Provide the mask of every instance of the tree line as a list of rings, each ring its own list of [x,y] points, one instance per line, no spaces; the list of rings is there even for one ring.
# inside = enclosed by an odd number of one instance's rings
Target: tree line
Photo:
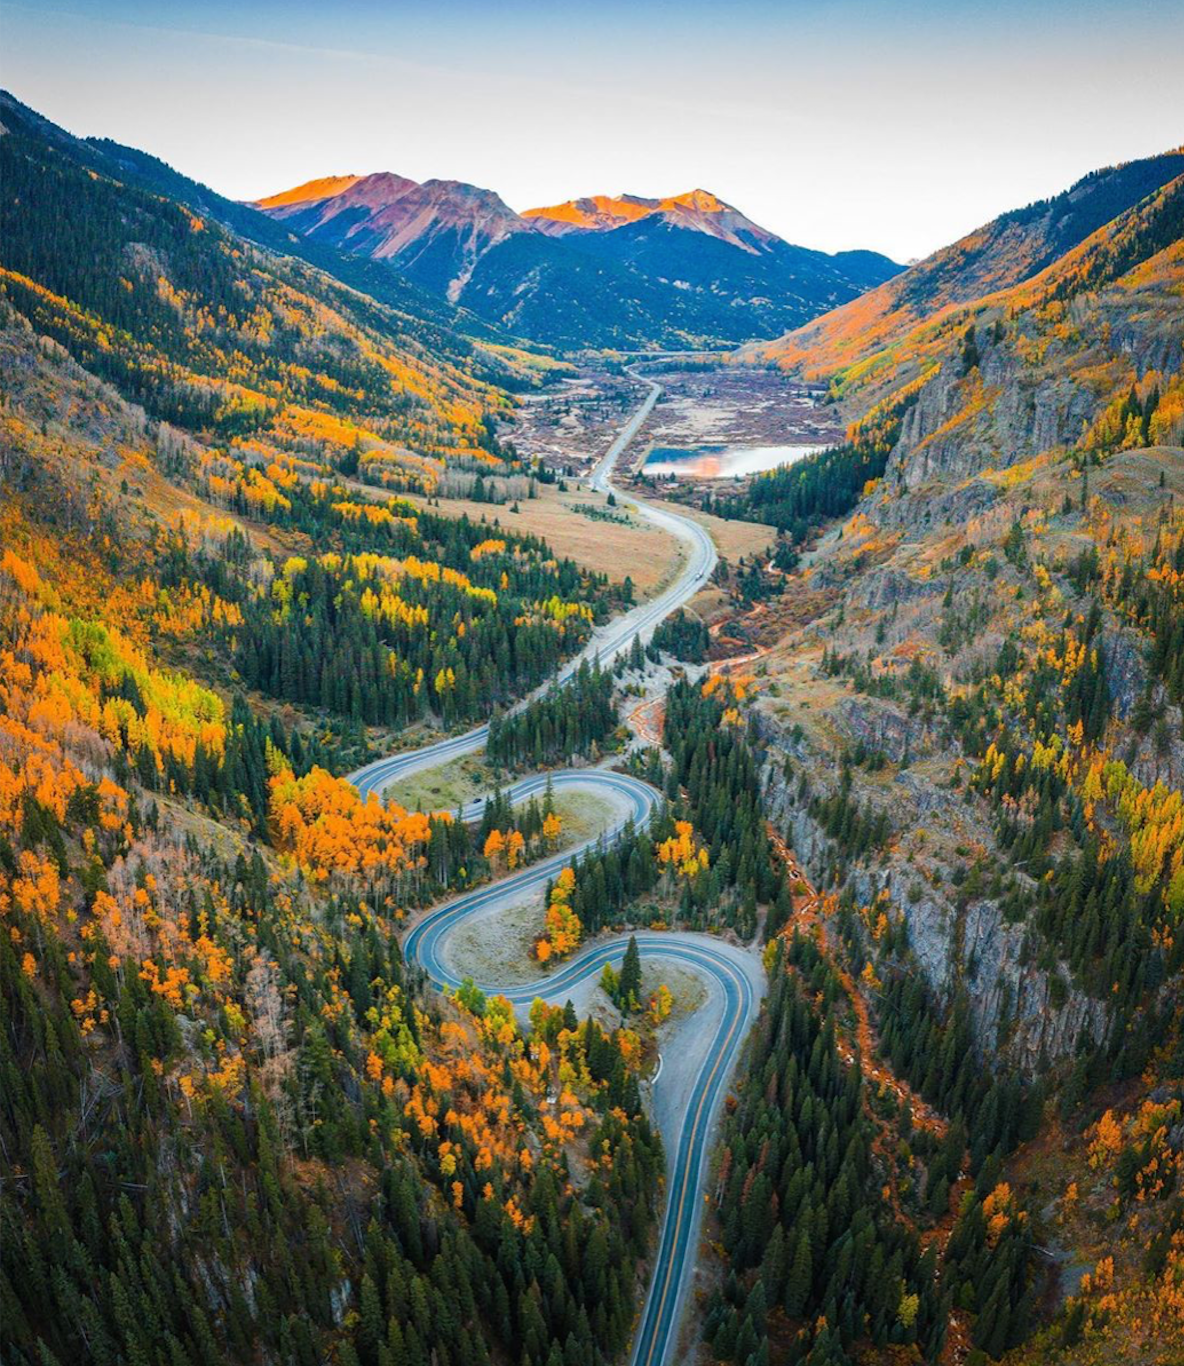
[[[947,1313],[938,1287],[936,1247],[922,1251],[917,1237],[894,1217],[878,1188],[858,1063],[843,1065],[837,1052],[833,1004],[842,994],[833,972],[811,941],[797,937],[778,945],[770,967],[771,990],[761,1014],[735,1108],[725,1123],[714,1181],[729,1272],[723,1289],[712,1294],[704,1331],[716,1359],[752,1366],[770,1361],[770,1316],[784,1316],[790,1330],[793,1359],[819,1366],[849,1366],[848,1348],[912,1345],[924,1360],[936,1361],[943,1345]]]
[[[563,684],[554,686],[544,695],[511,714],[495,714],[491,721],[486,753],[492,763],[511,768],[531,768],[560,764],[577,755],[595,758],[617,726],[617,714],[613,702],[614,675],[584,660],[572,678]]]

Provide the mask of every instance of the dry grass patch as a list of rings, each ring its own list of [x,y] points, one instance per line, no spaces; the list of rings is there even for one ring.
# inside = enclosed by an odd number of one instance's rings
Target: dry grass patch
[[[731,561],[767,551],[775,542],[777,533],[775,528],[766,524],[721,518],[679,503],[647,499],[642,501],[697,522],[709,532],[720,555]]]
[[[631,575],[639,598],[653,594],[669,577],[682,556],[680,545],[673,537],[632,515],[628,523],[593,519],[577,510],[588,506],[605,507],[605,496],[574,489],[560,493],[555,486],[541,485],[538,498],[519,501],[519,513],[510,512],[510,505],[495,506],[464,499],[442,499],[438,510],[448,516],[466,515],[476,522],[497,523],[506,530],[543,537],[559,557],[568,557],[589,571],[606,574],[616,583]],[[409,500],[426,507],[425,499],[409,495]]]

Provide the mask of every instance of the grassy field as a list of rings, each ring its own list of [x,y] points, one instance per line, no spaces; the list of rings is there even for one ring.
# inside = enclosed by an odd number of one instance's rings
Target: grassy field
[[[452,810],[492,789],[495,779],[492,771],[478,756],[470,755],[440,766],[413,774],[391,785],[386,791],[385,796],[407,809],[429,811]]]
[[[509,986],[539,977],[540,969],[532,949],[543,929],[544,917],[540,889],[538,896],[524,903],[499,909],[496,915],[463,922],[449,938],[447,952],[451,963],[463,965],[463,974],[479,981],[497,981]]]
[[[613,809],[609,803],[592,793],[565,792],[556,794],[554,800],[555,809],[561,820],[560,847],[564,849],[584,840],[594,838],[604,831],[612,821]]]
[[[776,539],[776,528],[760,523],[719,518],[695,508],[677,503],[647,499],[655,507],[662,508],[697,522],[709,532],[720,555],[731,561],[768,550]]]
[[[595,520],[577,510],[583,506],[605,507],[605,496],[574,489],[561,493],[553,485],[540,485],[538,498],[521,500],[517,514],[510,511],[509,505],[495,506],[463,499],[442,499],[439,510],[449,516],[467,515],[474,521],[496,522],[508,530],[543,536],[560,557],[569,557],[589,571],[607,574],[616,583],[631,575],[639,598],[650,595],[669,577],[681,552],[678,542],[666,533],[633,517],[628,524]],[[425,500],[410,495],[409,500],[423,505]]]
[[[631,575],[639,600],[653,595],[669,582],[683,561],[682,545],[676,538],[632,515],[627,522],[598,520],[581,513],[580,508],[607,506],[603,495],[573,488],[561,493],[554,485],[540,485],[538,498],[520,500],[517,514],[507,505],[492,505],[464,499],[441,499],[439,510],[449,516],[467,515],[470,519],[509,530],[544,537],[558,555],[570,558],[592,572],[603,573],[616,583]],[[720,554],[731,561],[767,550],[775,540],[776,530],[762,524],[721,519],[694,509],[653,499],[653,505],[691,518],[709,531]],[[427,500],[416,495],[402,495],[424,507]]]
[[[451,962],[464,965],[464,973],[478,979],[514,983],[529,980],[539,975],[539,966],[533,955],[533,946],[543,927],[542,889],[523,894],[522,903],[498,909],[495,914],[481,914],[460,926],[450,938],[447,953]],[[555,806],[562,822],[559,848],[568,848],[583,840],[595,837],[611,823],[615,811],[609,802],[592,793],[556,793]]]
[[[467,756],[440,767],[412,775],[388,789],[387,796],[409,810],[455,810],[460,806],[493,789],[496,779],[494,772],[477,756]],[[564,848],[598,835],[611,823],[613,808],[606,800],[592,793],[567,790],[555,793],[554,804],[562,823],[560,847]]]

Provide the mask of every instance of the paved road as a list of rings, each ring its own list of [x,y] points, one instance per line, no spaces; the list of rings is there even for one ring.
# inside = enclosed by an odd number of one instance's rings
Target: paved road
[[[759,1003],[763,980],[751,954],[706,935],[680,932],[639,932],[636,936],[644,961],[667,961],[700,976],[708,990],[708,1002],[677,1030],[678,1063],[664,1068],[654,1084],[655,1110],[673,1119],[663,1125],[668,1151],[667,1201],[653,1277],[634,1342],[632,1366],[669,1366],[677,1347],[678,1325],[695,1261],[707,1163],[722,1093]],[[414,926],[404,941],[404,955],[422,966],[438,986],[455,988],[461,983],[443,951],[446,940],[469,917],[535,894],[590,844],[618,840],[629,822],[644,828],[661,802],[661,794],[641,780],[602,768],[562,771],[525,778],[506,790],[514,803],[543,792],[549,779],[555,789],[577,788],[609,795],[623,814],[600,836],[435,908]],[[640,636],[644,645],[657,624],[697,592],[715,568],[716,552],[707,532],[690,520],[643,503],[635,505],[637,514],[677,536],[687,551],[681,571],[666,591],[598,630],[582,654],[557,673],[558,682],[571,676],[584,658],[610,662]],[[599,976],[605,963],[617,963],[625,956],[626,936],[596,943],[536,982],[511,986],[478,981],[482,991],[502,994],[521,1007],[538,997],[560,1003]],[[487,723],[462,735],[377,761],[349,776],[362,795],[382,792],[393,780],[482,749],[487,739]],[[591,488],[610,492],[612,469],[658,400],[660,386],[647,378],[649,392],[591,474]],[[481,798],[461,810],[464,820],[478,819],[485,799]]]
[[[554,681],[562,682],[573,675],[582,661],[599,659],[605,666],[629,649],[636,635],[646,644],[658,623],[691,598],[708,580],[716,564],[716,550],[708,533],[697,523],[662,509],[641,503],[631,504],[639,516],[675,536],[686,548],[685,563],[674,581],[661,595],[620,615],[594,632],[585,649],[557,672]],[[413,750],[379,759],[348,776],[364,798],[371,792],[380,793],[395,780],[481,750],[487,741],[489,728],[487,722],[465,733]],[[648,379],[649,392],[590,475],[591,488],[606,493],[613,490],[610,479],[612,468],[656,403],[662,387]],[[517,705],[523,706],[553,685],[550,681]]]

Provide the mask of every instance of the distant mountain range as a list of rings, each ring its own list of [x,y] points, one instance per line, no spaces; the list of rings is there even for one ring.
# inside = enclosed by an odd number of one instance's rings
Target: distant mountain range
[[[900,266],[870,250],[828,255],[787,243],[704,189],[663,199],[598,195],[517,214],[495,192],[455,181],[431,180],[419,183],[388,172],[365,176],[331,175],[261,199],[252,204],[301,237],[393,266],[403,277],[494,325],[541,342],[562,346],[730,346],[801,324],[896,275]]]

